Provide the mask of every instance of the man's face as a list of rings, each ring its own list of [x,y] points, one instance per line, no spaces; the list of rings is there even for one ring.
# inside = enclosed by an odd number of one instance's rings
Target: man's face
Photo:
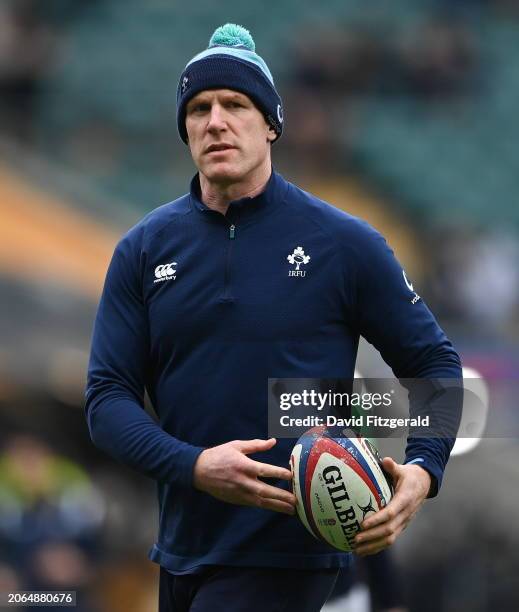
[[[202,91],[188,102],[186,110],[186,127],[191,154],[198,169],[209,181],[225,184],[229,184],[241,181],[266,162],[270,163],[270,144],[276,137],[274,130],[268,126],[263,115],[247,95],[228,89]]]

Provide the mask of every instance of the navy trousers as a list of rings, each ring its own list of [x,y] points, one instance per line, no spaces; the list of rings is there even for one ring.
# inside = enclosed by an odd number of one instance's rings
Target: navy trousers
[[[159,590],[159,612],[319,612],[332,590],[338,574],[338,569],[308,570],[269,568],[252,568],[221,566],[211,566],[196,574],[172,575],[161,567]]]

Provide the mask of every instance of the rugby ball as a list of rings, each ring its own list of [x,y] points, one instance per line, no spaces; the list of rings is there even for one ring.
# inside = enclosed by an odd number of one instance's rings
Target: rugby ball
[[[316,538],[323,541],[340,550],[349,552],[353,550],[353,541],[364,519],[386,506],[392,497],[393,489],[390,477],[384,472],[377,450],[366,438],[357,437],[350,429],[315,427],[299,438],[292,451],[290,461],[293,491],[297,500],[297,513],[305,528]]]

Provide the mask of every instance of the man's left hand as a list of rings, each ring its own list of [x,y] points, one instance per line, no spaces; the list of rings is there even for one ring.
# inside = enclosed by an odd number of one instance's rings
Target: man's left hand
[[[393,544],[396,539],[405,528],[426,499],[431,485],[431,477],[427,471],[415,464],[405,465],[397,464],[391,457],[387,457],[383,459],[384,469],[392,476],[395,489],[395,493],[392,499],[386,507],[363,521],[360,531],[355,538],[355,551],[357,555],[364,556],[377,553]]]

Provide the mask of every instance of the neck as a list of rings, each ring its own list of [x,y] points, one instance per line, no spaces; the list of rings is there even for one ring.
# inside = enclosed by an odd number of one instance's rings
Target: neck
[[[201,198],[207,207],[217,211],[225,215],[230,202],[236,200],[248,197],[252,198],[258,195],[264,190],[272,172],[270,161],[252,174],[236,182],[213,182],[200,172],[199,176],[201,192]]]

